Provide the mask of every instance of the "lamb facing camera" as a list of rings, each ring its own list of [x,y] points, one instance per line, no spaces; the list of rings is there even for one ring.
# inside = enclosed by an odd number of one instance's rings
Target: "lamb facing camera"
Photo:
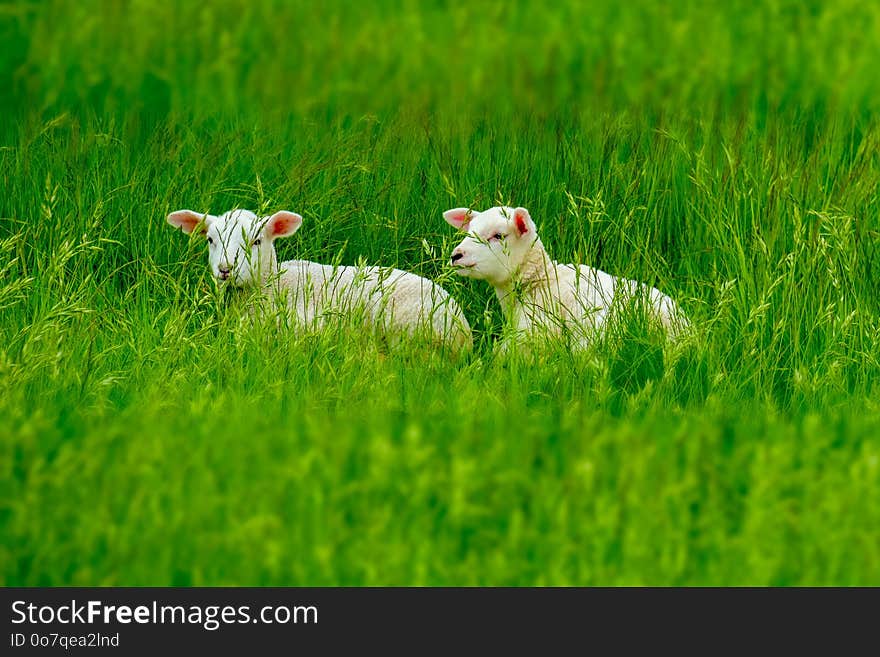
[[[302,216],[283,210],[267,217],[260,217],[247,210],[235,209],[218,216],[186,210],[170,213],[167,222],[189,234],[195,232],[204,235],[208,244],[209,265],[216,280],[235,287],[260,289],[265,300],[286,302],[293,325],[319,330],[333,320],[355,319],[395,341],[407,336],[425,335],[434,342],[459,350],[469,350],[472,346],[471,330],[459,306],[446,290],[427,279],[402,270],[380,267],[332,266],[303,260],[277,261],[274,240],[295,234],[302,224]]]
[[[507,320],[513,330],[512,340],[519,342],[536,336],[567,337],[574,348],[585,348],[605,329],[614,312],[634,304],[643,304],[649,315],[665,328],[671,338],[687,326],[687,320],[675,301],[655,288],[584,265],[558,263],[550,258],[537,234],[537,228],[527,209],[498,206],[482,212],[466,208],[457,208],[444,212],[445,221],[468,234],[452,251],[450,265],[462,276],[485,280],[494,288]],[[501,348],[508,349],[511,343],[505,342]]]

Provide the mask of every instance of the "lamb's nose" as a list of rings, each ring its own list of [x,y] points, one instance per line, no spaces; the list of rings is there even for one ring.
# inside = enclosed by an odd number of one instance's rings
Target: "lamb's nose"
[[[464,257],[464,254],[460,252],[453,252],[451,259],[451,263],[453,263],[453,264],[459,260]]]
[[[229,276],[231,271],[229,267],[224,267],[220,266],[222,267],[218,267],[219,275],[220,273],[220,278],[226,280]]]

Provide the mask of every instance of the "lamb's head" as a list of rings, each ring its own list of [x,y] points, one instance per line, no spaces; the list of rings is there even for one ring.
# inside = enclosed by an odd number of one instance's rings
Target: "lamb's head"
[[[228,281],[232,286],[243,287],[255,284],[273,275],[278,268],[274,244],[275,239],[292,235],[301,225],[302,217],[296,213],[283,211],[262,218],[250,211],[235,209],[218,216],[186,210],[182,210],[169,214],[166,221],[188,233],[196,232],[206,237],[209,249],[209,263],[213,274],[219,281]]]
[[[496,287],[505,287],[519,270],[534,246],[538,241],[535,224],[526,208],[496,207],[482,212],[465,208],[459,208],[446,211],[443,216],[449,224],[469,234],[452,250],[451,264],[459,275],[486,280]]]

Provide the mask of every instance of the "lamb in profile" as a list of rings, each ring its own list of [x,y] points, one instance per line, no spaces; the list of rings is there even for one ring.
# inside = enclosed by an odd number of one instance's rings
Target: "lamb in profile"
[[[458,304],[443,288],[429,280],[408,272],[390,268],[325,265],[303,260],[277,261],[274,240],[294,234],[301,226],[302,218],[299,214],[283,211],[262,218],[247,210],[235,209],[218,216],[186,210],[170,213],[166,221],[188,233],[199,230],[207,239],[211,272],[218,280],[239,288],[261,288],[267,300],[283,299],[290,310],[291,319],[298,326],[320,328],[333,318],[362,317],[371,327],[390,337],[425,335],[433,341],[449,346],[456,350],[469,350],[472,346],[471,330]]]
[[[537,234],[536,226],[526,208],[496,207],[482,212],[461,208],[446,211],[443,216],[447,222],[468,234],[452,251],[451,264],[459,275],[485,280],[492,285],[514,333],[512,339],[517,341],[534,334],[568,337],[575,348],[585,348],[606,325],[613,313],[631,303],[644,303],[647,310],[673,337],[687,325],[687,320],[675,302],[655,288],[583,265],[561,264],[551,260]],[[501,348],[508,348],[510,343],[506,340]]]

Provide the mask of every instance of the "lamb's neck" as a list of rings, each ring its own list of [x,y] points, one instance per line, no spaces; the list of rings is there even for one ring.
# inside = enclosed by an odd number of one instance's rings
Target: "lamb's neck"
[[[501,285],[495,286],[496,294],[505,312],[509,313],[514,309],[519,301],[533,290],[546,286],[550,280],[550,273],[554,265],[539,239],[536,239],[523,262],[513,273],[509,280]]]
[[[277,278],[279,271],[279,266],[277,258],[273,247],[269,259],[268,266],[262,266],[260,270],[261,278],[263,285]]]
[[[261,287],[265,290],[277,287],[277,283],[281,272],[277,259],[273,254],[269,267],[262,269],[260,273],[261,283]]]

